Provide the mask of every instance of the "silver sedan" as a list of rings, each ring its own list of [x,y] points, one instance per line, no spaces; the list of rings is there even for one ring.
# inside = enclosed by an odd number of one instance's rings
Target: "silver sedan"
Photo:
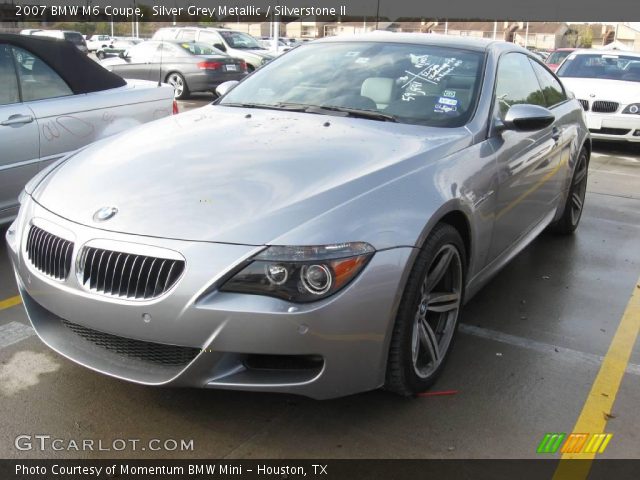
[[[578,227],[584,201],[591,144],[580,104],[536,57],[513,44],[427,35],[382,33],[320,40],[292,50],[240,82],[220,85],[221,98],[212,105],[149,124],[89,147],[39,174],[26,188],[18,218],[6,234],[24,305],[39,337],[58,353],[97,372],[143,384],[287,392],[323,399],[382,387],[407,396],[429,388],[442,370],[452,346],[463,303],[546,228],[568,235]]]

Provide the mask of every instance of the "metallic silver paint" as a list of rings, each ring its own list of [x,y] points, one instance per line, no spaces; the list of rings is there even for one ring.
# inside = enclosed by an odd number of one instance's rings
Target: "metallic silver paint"
[[[554,125],[536,132],[495,131],[491,117],[496,66],[501,54],[512,51],[527,52],[511,44],[452,40],[456,44],[487,51],[482,93],[474,117],[464,128],[440,129],[351,118],[330,117],[331,127],[321,127],[328,118],[312,114],[257,110],[228,107],[211,106],[159,121],[85,149],[34,184],[14,226],[16,234],[9,238],[10,254],[29,316],[38,334],[48,345],[75,361],[105,374],[142,383],[292,392],[323,399],[379,387],[384,383],[387,355],[395,314],[417,251],[437,222],[461,220],[469,241],[465,301],[563,211],[578,152],[590,143],[579,103],[572,99],[553,108]],[[183,278],[165,295],[150,301],[126,301],[85,292],[73,274],[61,285],[37,273],[23,258],[25,232],[31,221],[57,230],[51,233],[75,240],[77,253],[86,242],[126,242],[179,252],[187,262]],[[369,264],[351,284],[334,296],[311,304],[293,304],[275,298],[219,292],[215,286],[267,245],[314,245],[366,241],[377,250]],[[203,352],[182,371],[131,368],[104,352],[83,350],[71,340],[55,316],[101,331],[139,340],[202,348]],[[247,354],[322,355],[323,369],[310,373],[256,372],[243,366]],[[383,35],[366,36],[376,41],[450,42],[433,36]],[[119,205],[120,213],[104,225],[91,222],[92,214],[103,205]],[[152,321],[141,320],[146,312]]]
[[[33,176],[53,162],[86,145],[172,113],[173,89],[168,86],[157,87],[157,82],[131,81],[125,86],[104,91],[0,106],[0,122],[8,120],[18,115],[31,117],[32,121],[24,123],[0,126],[0,220],[0,224],[10,221],[17,213],[17,196],[24,186]]]

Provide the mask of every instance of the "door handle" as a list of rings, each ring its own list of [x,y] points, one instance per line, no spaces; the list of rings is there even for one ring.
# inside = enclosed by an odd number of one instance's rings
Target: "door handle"
[[[34,118],[30,115],[26,115],[16,114],[17,115],[12,115],[8,117],[8,119],[1,122],[0,123],[1,126],[10,126],[24,124],[33,122]]]
[[[562,132],[559,128],[555,127],[552,130],[552,136],[551,134],[552,139],[556,142],[558,142],[561,136]]]

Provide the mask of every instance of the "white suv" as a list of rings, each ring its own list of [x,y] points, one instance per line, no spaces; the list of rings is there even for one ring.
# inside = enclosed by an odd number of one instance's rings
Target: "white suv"
[[[174,28],[162,28],[155,32],[153,36],[153,40],[174,39],[185,41],[196,41],[205,43],[225,52],[230,56],[243,59],[247,64],[248,71],[253,71],[274,58],[274,55],[264,48],[257,39],[250,35],[245,33],[228,29],[216,28],[176,27]]]

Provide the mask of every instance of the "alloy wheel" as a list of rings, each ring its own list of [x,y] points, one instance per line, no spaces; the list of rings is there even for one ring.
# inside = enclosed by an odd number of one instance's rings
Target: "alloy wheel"
[[[430,376],[438,369],[444,358],[454,334],[461,305],[462,287],[462,264],[459,252],[454,245],[446,244],[440,248],[428,268],[420,290],[421,297],[419,301],[415,315],[412,334],[412,361],[414,370],[417,376],[424,379]]]
[[[177,98],[181,97],[184,91],[184,81],[180,75],[174,73],[170,75],[168,79],[168,83],[174,87],[174,96]]]
[[[573,225],[577,224],[582,213],[587,185],[587,170],[588,168],[586,155],[582,154],[579,157],[574,176],[572,185],[570,203],[571,221]]]

